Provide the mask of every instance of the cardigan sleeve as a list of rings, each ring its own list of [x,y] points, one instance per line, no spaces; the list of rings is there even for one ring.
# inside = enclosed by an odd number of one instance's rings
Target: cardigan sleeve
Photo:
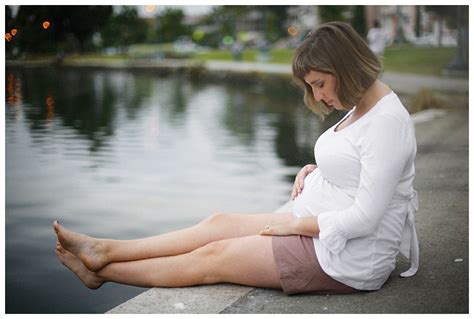
[[[319,239],[331,252],[337,254],[343,250],[348,239],[369,235],[376,230],[380,221],[391,202],[409,157],[411,148],[408,131],[408,125],[398,118],[390,115],[382,115],[377,117],[377,121],[373,121],[367,124],[359,139],[360,160],[361,166],[359,184],[353,204],[345,209],[321,213],[318,217],[318,222],[320,230]]]

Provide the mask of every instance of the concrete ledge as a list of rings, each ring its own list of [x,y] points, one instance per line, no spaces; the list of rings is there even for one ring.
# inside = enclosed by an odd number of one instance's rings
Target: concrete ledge
[[[191,313],[197,313],[201,314],[206,313],[219,313],[227,308],[254,289],[255,288],[236,285],[226,284],[221,284],[217,285],[199,286],[183,288],[153,288],[118,306],[107,312],[114,314],[133,314],[170,313],[177,314],[182,313],[186,314]]]
[[[417,112],[411,115],[414,124],[416,124],[430,121],[436,118],[446,115],[446,110],[440,109],[428,109],[418,112]]]

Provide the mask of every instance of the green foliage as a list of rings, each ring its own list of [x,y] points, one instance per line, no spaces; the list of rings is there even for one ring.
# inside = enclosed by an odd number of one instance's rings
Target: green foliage
[[[5,5],[5,27],[6,31],[9,31],[12,23],[13,21],[13,15],[11,7],[7,5],[6,7]]]
[[[215,47],[219,46],[224,36],[229,35],[235,38],[237,37],[237,26],[251,23],[254,31],[261,32],[266,40],[273,42],[287,35],[285,22],[287,18],[286,13],[288,6],[216,6],[209,15],[203,22],[204,25],[211,25],[215,27],[212,31],[207,31],[205,37],[198,43]],[[259,17],[256,21],[248,16],[257,16]]]
[[[261,6],[253,8],[257,8],[263,13],[265,23],[264,30],[265,37],[268,41],[273,42],[287,35],[286,26],[284,24],[286,20],[286,12],[289,6]]]
[[[122,6],[120,10],[109,19],[109,22],[101,32],[102,42],[102,46],[107,47],[120,47],[122,52],[126,51],[126,47],[132,44],[144,42],[146,39],[148,27],[145,21],[139,17],[135,7],[127,6]]]
[[[352,25],[355,30],[364,38],[366,37],[367,31],[365,21],[365,15],[364,6],[359,5],[353,7],[353,12]]]
[[[326,5],[322,6],[319,6],[319,12],[320,18],[323,23],[327,22],[336,21],[345,21],[344,14],[344,13],[347,9],[347,6],[337,5],[335,6]]]
[[[5,32],[10,32],[13,22],[13,16],[12,11],[10,6],[5,6]],[[13,50],[13,46],[6,43],[5,50],[6,56],[10,56],[11,55]]]
[[[157,17],[157,27],[154,39],[156,42],[161,43],[174,42],[179,36],[191,36],[191,30],[183,23],[184,17],[183,11],[179,9],[175,9],[167,8],[164,12]]]
[[[458,19],[459,17],[461,25],[467,25],[469,12],[469,6],[460,6],[438,5],[429,5],[424,8],[429,12],[431,12],[446,20],[447,23],[450,28],[457,28]],[[461,13],[458,18],[458,11],[459,6],[461,9]]]
[[[198,42],[199,44],[212,47],[219,47],[222,43],[223,36],[232,36],[236,35],[236,27],[238,19],[248,13],[251,7],[247,6],[214,6],[210,14],[202,21],[202,25],[212,26],[205,33],[203,37]]]
[[[96,32],[105,24],[112,13],[112,6],[20,6],[17,14],[9,26],[18,28],[18,35],[8,44],[17,47],[20,51],[32,53],[45,52],[55,52],[58,50],[75,50],[84,51],[93,48],[92,35]],[[42,28],[42,23],[46,20],[50,22],[50,26],[46,30]]]

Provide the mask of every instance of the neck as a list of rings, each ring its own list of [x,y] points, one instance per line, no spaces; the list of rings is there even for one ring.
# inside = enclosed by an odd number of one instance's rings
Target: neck
[[[390,88],[384,83],[377,79],[366,91],[356,106],[355,113],[360,114],[364,114],[372,108],[382,97],[386,95],[390,92]]]

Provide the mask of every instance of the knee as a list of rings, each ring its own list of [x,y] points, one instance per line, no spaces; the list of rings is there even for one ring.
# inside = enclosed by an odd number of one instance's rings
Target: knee
[[[214,241],[207,244],[191,252],[192,255],[205,259],[215,259],[223,255],[223,254],[226,250],[228,246],[228,240],[217,240],[219,241]]]
[[[217,283],[222,281],[222,270],[221,268],[225,259],[225,253],[229,246],[228,240],[221,240],[212,242],[202,247],[191,252],[191,254],[194,258],[193,269],[195,273],[195,277],[198,278],[201,283],[206,284],[210,284]]]

